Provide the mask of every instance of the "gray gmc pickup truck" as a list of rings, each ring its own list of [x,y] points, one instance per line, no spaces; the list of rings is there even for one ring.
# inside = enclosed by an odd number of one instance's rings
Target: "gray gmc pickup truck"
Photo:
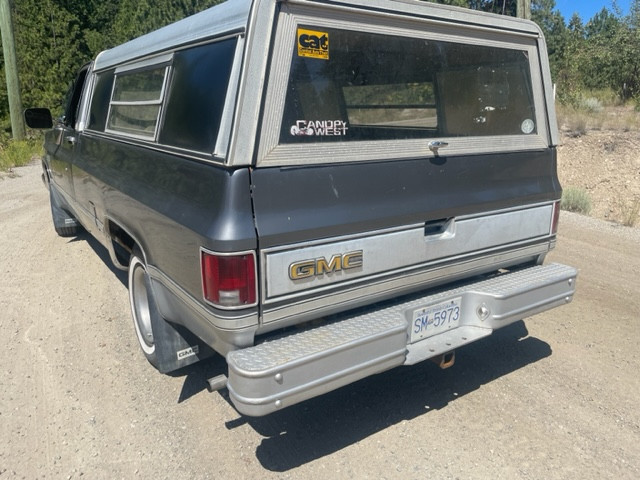
[[[210,9],[102,53],[80,70],[62,117],[54,122],[47,108],[29,109],[24,113],[30,127],[47,128],[42,175],[49,189],[54,228],[62,236],[75,235],[83,227],[106,246],[116,267],[128,270],[130,300],[136,334],[145,357],[161,372],[169,372],[216,353],[226,357],[228,374],[211,382],[216,387],[227,387],[235,407],[245,415],[263,415],[393,367],[434,359],[445,367],[453,363],[455,350],[513,322],[569,302],[575,292],[576,269],[542,262],[555,244],[561,191],[556,172],[557,130],[545,42],[539,28],[532,22],[411,0],[229,0]]]

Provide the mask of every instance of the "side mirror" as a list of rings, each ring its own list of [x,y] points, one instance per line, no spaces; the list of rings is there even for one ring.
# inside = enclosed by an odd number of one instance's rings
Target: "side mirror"
[[[29,128],[38,129],[47,129],[52,128],[53,124],[52,117],[49,109],[45,108],[30,108],[25,110],[24,115],[25,123]]]

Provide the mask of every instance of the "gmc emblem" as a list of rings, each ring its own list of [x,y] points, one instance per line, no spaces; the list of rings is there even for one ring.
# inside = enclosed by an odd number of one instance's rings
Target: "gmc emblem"
[[[363,250],[356,251],[333,255],[329,261],[324,257],[296,262],[292,263],[289,267],[289,276],[291,280],[298,280],[306,278],[322,276],[328,273],[333,273],[363,266]]]

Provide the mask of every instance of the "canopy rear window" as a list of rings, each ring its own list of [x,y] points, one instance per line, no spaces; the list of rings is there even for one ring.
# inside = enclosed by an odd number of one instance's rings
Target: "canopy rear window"
[[[314,27],[298,26],[296,35],[298,46],[291,58],[290,70],[279,143],[301,143],[445,137],[536,134],[535,110],[527,50],[509,49],[326,28],[321,31]],[[317,53],[312,49],[305,53],[300,48],[300,43],[311,44],[310,36],[316,37]]]
[[[469,155],[549,148],[549,139],[538,36],[528,32],[511,32],[491,27],[468,26],[440,21],[395,18],[392,23],[387,16],[375,13],[366,16],[329,16],[320,18],[321,12],[293,5],[281,13],[268,80],[265,110],[257,161],[261,164],[284,165],[386,160],[441,155]]]

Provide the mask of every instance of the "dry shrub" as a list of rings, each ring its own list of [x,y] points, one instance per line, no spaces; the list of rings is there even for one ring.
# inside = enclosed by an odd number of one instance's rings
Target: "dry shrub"
[[[586,190],[578,187],[570,187],[564,188],[560,205],[563,210],[589,215],[591,209],[591,200]]]
[[[623,225],[633,227],[637,224],[640,217],[640,198],[636,197],[630,206],[624,205],[622,209],[622,221]]]

